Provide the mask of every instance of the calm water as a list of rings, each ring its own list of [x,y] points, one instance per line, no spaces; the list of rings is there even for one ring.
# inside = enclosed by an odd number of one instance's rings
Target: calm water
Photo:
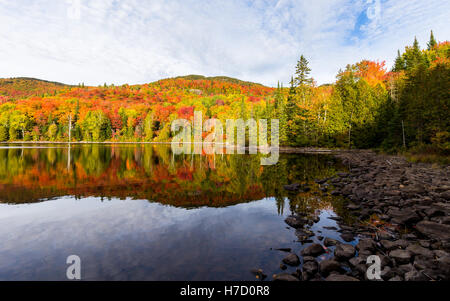
[[[0,280],[66,280],[67,256],[74,254],[81,258],[82,280],[255,280],[250,270],[261,268],[268,275],[281,272],[280,263],[286,253],[274,249],[291,248],[297,253],[308,244],[298,242],[294,230],[287,227],[283,220],[293,212],[303,212],[321,219],[310,228],[317,234],[341,240],[337,231],[323,229],[324,226],[337,226],[334,220],[326,218],[335,215],[345,216],[341,200],[323,195],[314,179],[328,177],[344,169],[331,156],[319,155],[281,154],[278,165],[262,167],[257,155],[223,155],[210,156],[172,155],[169,146],[157,145],[72,145],[69,152],[67,145],[13,146],[0,145]],[[290,194],[283,189],[284,184],[297,183],[310,183],[311,192]]]

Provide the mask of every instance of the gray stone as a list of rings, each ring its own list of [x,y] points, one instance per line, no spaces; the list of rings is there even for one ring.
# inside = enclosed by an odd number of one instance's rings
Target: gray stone
[[[395,259],[398,264],[406,264],[410,262],[411,261],[411,257],[412,255],[410,251],[402,250],[398,249],[390,252],[389,255],[391,258]]]
[[[375,249],[375,242],[371,239],[361,239],[358,243],[356,247],[358,251],[374,251]]]
[[[420,272],[416,270],[412,270],[404,274],[405,281],[427,281],[430,279]]]
[[[285,223],[294,228],[298,228],[303,227],[306,223],[306,221],[299,217],[293,216],[291,216],[285,219]]]
[[[313,275],[317,273],[318,271],[318,265],[316,261],[309,261],[305,263],[304,263],[302,267],[303,271],[310,275]]]
[[[335,251],[334,255],[335,253],[336,258],[340,260],[344,260],[349,259],[355,256],[356,252],[356,248],[351,245],[347,244],[338,244],[336,247]]]
[[[300,261],[298,256],[296,254],[290,253],[292,254],[289,254],[282,260],[283,262],[284,263],[291,266],[296,266],[300,265]]]
[[[327,238],[324,239],[324,244],[326,247],[335,246],[338,242],[337,240],[333,239],[327,237]]]
[[[343,275],[332,274],[325,279],[327,281],[337,281],[341,282],[356,281],[360,281],[354,277]]]
[[[340,269],[340,265],[337,261],[331,260],[322,260],[319,265],[321,273],[325,276],[334,271],[339,271]]]
[[[381,240],[380,242],[383,247],[384,248],[389,251],[392,250],[400,248],[405,248],[408,246],[408,242],[405,240],[399,240],[393,241],[385,240]]]
[[[322,254],[326,251],[325,250],[322,245],[318,244],[312,244],[301,251],[301,255],[304,256],[317,256]]]
[[[405,249],[411,252],[412,254],[417,255],[421,255],[425,257],[432,258],[434,255],[434,253],[430,250],[416,244],[411,244]]]
[[[286,273],[283,273],[279,274],[275,274],[273,277],[274,281],[289,281],[287,282],[299,281],[299,279],[290,274]]]
[[[423,222],[419,222],[416,226],[417,231],[429,237],[439,240],[446,240],[450,239],[450,225],[443,224],[439,224],[434,222],[426,221],[421,221]]]

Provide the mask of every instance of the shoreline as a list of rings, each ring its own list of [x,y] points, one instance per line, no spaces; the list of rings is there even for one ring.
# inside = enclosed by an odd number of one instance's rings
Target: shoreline
[[[282,273],[274,276],[274,280],[295,281],[321,280],[332,281],[369,281],[367,272],[371,264],[371,256],[376,255],[380,260],[380,280],[389,281],[449,281],[450,275],[450,168],[435,168],[429,163],[410,163],[404,157],[379,154],[371,152],[344,152],[333,154],[349,167],[347,173],[338,173],[330,178],[314,180],[320,188],[329,188],[331,195],[344,197],[343,205],[358,220],[350,224],[345,223],[342,219],[338,219],[338,224],[341,229],[341,237],[346,243],[340,242],[327,237],[319,239],[320,243],[314,243],[299,254],[300,258],[295,253],[291,253],[282,261],[297,266],[301,261],[292,259],[303,259],[303,267],[292,274]],[[301,213],[294,213],[284,221],[297,232],[304,231],[305,220]],[[326,252],[330,246],[335,246],[334,257],[327,260],[315,260],[317,256]],[[286,185],[285,190],[299,189],[300,184]],[[356,237],[359,241],[356,245],[350,244]]]

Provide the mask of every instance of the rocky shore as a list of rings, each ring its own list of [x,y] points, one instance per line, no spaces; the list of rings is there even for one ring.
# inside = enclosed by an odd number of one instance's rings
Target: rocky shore
[[[273,280],[288,281],[324,280],[329,281],[353,281],[368,280],[367,269],[374,263],[367,260],[372,255],[377,255],[381,264],[381,281],[429,281],[450,280],[450,167],[436,167],[429,164],[414,164],[407,162],[403,157],[379,155],[369,151],[342,152],[334,154],[348,167],[348,172],[338,174],[333,177],[324,179],[316,179],[316,183],[323,192],[338,196],[344,196],[345,206],[355,218],[356,222],[344,223],[342,218],[336,217],[344,243],[327,237],[322,237],[302,250],[300,254],[288,252],[281,265],[282,270],[286,265],[298,267],[296,273],[282,273],[273,275]],[[296,214],[285,219],[286,224],[295,229],[297,237],[307,239],[315,234],[307,230],[307,225],[313,222],[301,214]],[[297,184],[285,186],[285,190],[294,191],[310,188]],[[319,261],[318,256],[331,250],[334,257]],[[259,278],[265,278],[264,273],[259,269]]]

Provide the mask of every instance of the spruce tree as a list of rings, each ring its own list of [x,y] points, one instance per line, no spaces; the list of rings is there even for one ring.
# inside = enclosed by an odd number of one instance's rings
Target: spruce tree
[[[398,72],[405,69],[405,62],[399,50],[398,49],[398,54],[396,59],[395,62],[394,66],[393,71]]]
[[[437,43],[434,36],[433,31],[431,31],[430,40],[428,44],[428,50],[430,50],[434,48],[437,44]]]
[[[309,63],[306,58],[302,55],[301,56],[298,62],[297,61],[296,70],[295,85],[297,86],[308,85],[312,83],[312,79],[309,76],[311,70],[308,66]]]

